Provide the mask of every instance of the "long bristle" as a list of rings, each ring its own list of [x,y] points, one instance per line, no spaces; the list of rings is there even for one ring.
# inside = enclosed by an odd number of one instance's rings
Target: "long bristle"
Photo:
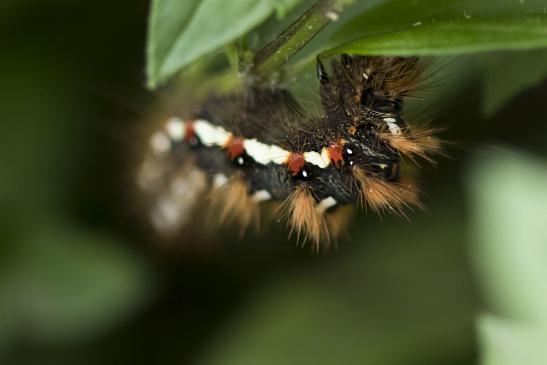
[[[421,76],[425,67],[424,62],[414,57],[377,57],[375,58],[370,58],[366,65],[373,75],[371,79],[372,87],[379,92],[383,93],[387,97],[393,99],[406,97],[417,89],[422,81]]]
[[[223,185],[214,189],[211,196],[213,204],[213,209],[219,210],[219,220],[221,224],[230,221],[236,222],[240,227],[240,234],[243,234],[252,223],[258,229],[260,213],[258,204],[249,196],[247,185],[241,176],[235,176]]]
[[[372,175],[367,174],[365,170],[361,168],[354,168],[354,175],[361,188],[361,193],[364,201],[374,210],[378,212],[382,212],[388,210],[406,216],[404,210],[413,206],[421,207],[416,192],[411,184],[402,184],[386,181]]]
[[[318,214],[316,210],[316,203],[311,191],[307,185],[303,184],[299,186],[292,192],[284,203],[284,206],[291,232],[296,232],[297,240],[303,235],[304,240],[311,240],[316,250],[318,249],[321,241],[321,236],[322,226],[324,223],[322,214]]]
[[[416,156],[418,156],[434,164],[431,154],[440,153],[441,149],[441,141],[433,136],[436,130],[424,128],[422,129],[417,128],[411,129],[406,129],[402,130],[400,134],[396,135],[387,132],[379,133],[379,138],[387,142],[396,150],[402,154],[412,159]]]

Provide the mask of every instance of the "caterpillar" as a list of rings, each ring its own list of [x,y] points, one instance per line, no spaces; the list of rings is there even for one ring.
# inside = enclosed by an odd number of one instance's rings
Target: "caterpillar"
[[[222,220],[235,220],[243,230],[259,221],[259,204],[268,201],[281,202],[276,213],[286,218],[291,234],[311,243],[318,250],[322,242],[327,247],[344,229],[347,221],[344,207],[362,205],[380,213],[386,211],[403,214],[406,208],[420,205],[415,186],[400,177],[401,158],[431,160],[432,153],[439,150],[440,144],[430,128],[409,127],[403,114],[404,101],[421,85],[425,63],[416,57],[372,57],[343,55],[331,62],[330,73],[318,58],[316,65],[321,109],[318,113],[307,112],[287,88],[250,85],[241,92],[226,96],[211,96],[200,111],[190,116],[172,116],[150,137],[149,149],[138,174],[139,187],[144,194],[153,195],[162,189],[166,191],[151,208],[151,219],[158,229],[178,228],[203,194],[210,196],[215,210]],[[169,181],[180,182],[169,185]]]

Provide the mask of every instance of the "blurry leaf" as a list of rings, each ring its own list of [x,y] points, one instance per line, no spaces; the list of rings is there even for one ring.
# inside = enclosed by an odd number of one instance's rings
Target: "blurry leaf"
[[[345,245],[340,255],[330,254],[325,259],[315,258],[313,267],[308,266],[287,272],[262,289],[258,296],[252,297],[244,308],[238,310],[237,315],[217,336],[217,343],[208,345],[202,353],[200,364],[262,364],[317,364],[372,364],[379,365],[455,363],[466,357],[472,346],[473,296],[464,267],[464,257],[460,242],[462,230],[453,205],[445,201],[442,208],[450,207],[434,217],[423,217],[410,224],[395,220],[384,221],[382,225],[371,225],[372,217],[366,217],[356,227],[367,226],[352,234],[356,239],[353,245]]]
[[[479,62],[479,72],[483,80],[483,110],[485,114],[492,115],[501,107],[515,95],[526,89],[537,85],[547,77],[547,50],[532,50],[534,51],[523,52],[487,54],[483,55]]]
[[[0,112],[0,195],[0,205],[6,204],[10,206],[20,208],[24,205],[33,211],[44,205],[55,206],[62,204],[67,195],[67,186],[63,184],[63,179],[78,170],[74,167],[75,154],[71,148],[75,140],[73,134],[78,124],[73,121],[78,118],[75,111],[78,104],[76,97],[77,93],[70,85],[69,73],[62,62],[53,59],[48,55],[40,58],[40,65],[49,72],[29,73],[29,69],[34,67],[34,63],[40,52],[36,51],[36,45],[27,43],[19,49],[11,48],[2,59],[0,78],[3,86],[0,90],[0,98],[3,102]],[[34,100],[32,109],[27,106],[30,99]],[[14,210],[10,207],[10,213]]]
[[[336,42],[350,41],[327,51],[326,55],[345,53],[379,55],[437,55],[456,54],[503,49],[525,49],[547,47],[547,18],[545,1],[539,0],[520,1],[514,0],[442,0],[393,0],[382,3],[376,7],[367,11],[340,29],[335,35]]]
[[[547,323],[547,167],[547,163],[528,156],[502,151],[495,151],[482,156],[469,172],[468,177],[471,195],[472,211],[472,231],[474,244],[472,255],[488,303],[493,312],[510,318]]]
[[[310,1],[308,0],[269,0],[274,8],[278,19],[281,19],[288,15],[289,10],[290,11],[296,6],[300,3],[304,1]]]
[[[544,365],[547,361],[547,327],[534,326],[533,324],[508,320],[491,315],[483,315],[479,320],[478,326],[479,334],[479,339],[481,346],[481,365]]]
[[[66,224],[52,223],[48,225],[30,226],[26,235],[13,243],[17,248],[17,255],[10,260],[10,265],[3,267],[0,300],[0,306],[2,313],[17,330],[16,334],[28,337],[37,342],[57,343],[71,341],[78,341],[106,330],[125,318],[129,317],[142,305],[150,287],[150,278],[145,267],[138,257],[112,238],[95,233],[80,230]]]
[[[528,156],[502,151],[485,153],[473,166],[468,175],[472,206],[472,229],[473,239],[472,256],[489,307],[495,315],[486,315],[479,318],[478,326],[483,365],[543,365],[547,360],[547,276],[547,163]]]
[[[147,63],[148,83],[150,87],[155,87],[198,58],[217,49],[241,36],[262,22],[275,11],[278,16],[283,16],[302,0],[285,0],[281,2],[273,0],[239,0],[235,1],[213,0],[152,0],[148,37],[148,59]]]
[[[409,100],[407,110],[415,104],[432,115],[445,114],[447,109],[455,106],[455,100],[460,100],[465,92],[480,85],[482,92],[481,104],[484,114],[490,116],[496,112],[514,97],[528,88],[534,87],[547,77],[547,50],[530,50],[518,52],[498,52],[436,57],[430,61],[430,71],[426,75],[426,86],[419,91],[419,98]]]

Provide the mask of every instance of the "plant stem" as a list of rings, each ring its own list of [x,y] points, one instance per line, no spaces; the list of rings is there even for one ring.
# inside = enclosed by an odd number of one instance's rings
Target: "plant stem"
[[[273,41],[260,50],[255,57],[252,65],[251,72],[259,76],[265,76],[279,69],[294,55],[303,47],[319,32],[330,22],[337,20],[338,16],[344,7],[354,2],[354,0],[320,0],[310,8]]]

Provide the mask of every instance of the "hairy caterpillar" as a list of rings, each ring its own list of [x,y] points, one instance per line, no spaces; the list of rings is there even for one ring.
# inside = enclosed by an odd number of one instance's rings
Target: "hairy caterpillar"
[[[150,139],[150,149],[138,175],[139,186],[145,193],[154,195],[162,189],[166,191],[152,207],[152,221],[159,230],[167,230],[177,226],[191,213],[191,209],[200,195],[210,192],[221,220],[230,219],[238,222],[243,229],[259,219],[259,203],[266,201],[282,201],[280,211],[287,219],[291,232],[312,242],[317,249],[321,242],[328,243],[342,231],[346,223],[343,207],[361,203],[377,211],[391,211],[403,214],[405,207],[420,204],[412,184],[401,182],[399,168],[402,156],[430,158],[430,154],[440,147],[430,130],[409,127],[402,114],[403,102],[420,84],[424,67],[418,58],[343,56],[333,62],[330,75],[319,60],[317,66],[322,112],[315,116],[308,114],[290,92],[285,89],[251,86],[239,94],[210,98],[196,115],[170,118]]]

